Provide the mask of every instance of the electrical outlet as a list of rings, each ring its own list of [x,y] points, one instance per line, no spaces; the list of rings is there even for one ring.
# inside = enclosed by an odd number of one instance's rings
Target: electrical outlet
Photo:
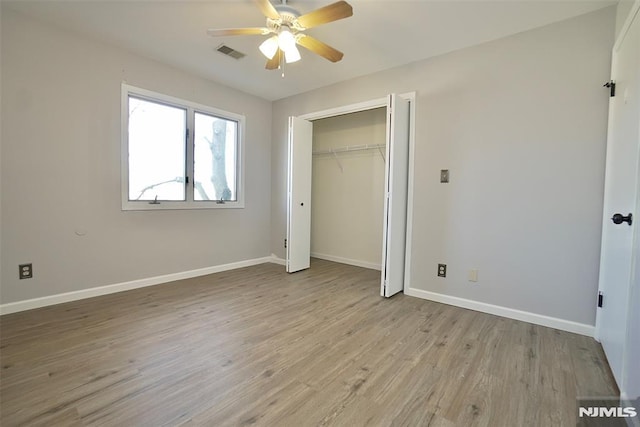
[[[471,282],[477,282],[478,280],[478,269],[470,269],[468,275],[468,280]]]
[[[446,271],[447,267],[446,264],[438,264],[438,268],[437,275],[439,277],[446,277]]]
[[[20,264],[19,267],[19,279],[28,279],[33,277],[33,270],[32,263],[27,263],[29,264]]]
[[[444,170],[444,169],[440,171],[440,182],[443,183],[448,183],[449,181],[449,170]]]

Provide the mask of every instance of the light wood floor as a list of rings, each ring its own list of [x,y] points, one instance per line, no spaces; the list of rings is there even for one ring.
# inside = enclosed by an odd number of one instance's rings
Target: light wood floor
[[[186,426],[209,425],[311,426],[320,425],[353,426],[365,425],[440,426],[575,426],[576,396],[608,396],[617,394],[600,346],[591,338],[400,295],[387,300],[378,295],[379,272],[314,259],[311,269],[288,276],[281,265],[268,264],[35,310],[1,317],[0,424],[4,426],[25,425]]]

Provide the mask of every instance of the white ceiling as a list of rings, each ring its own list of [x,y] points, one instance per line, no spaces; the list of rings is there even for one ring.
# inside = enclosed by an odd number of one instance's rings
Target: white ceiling
[[[251,0],[186,1],[116,1],[112,0],[56,1],[2,1],[2,6],[109,43],[269,100],[275,100],[359,76],[409,63],[556,22],[611,5],[617,1],[572,0],[568,1],[544,0],[459,1],[455,0],[435,1],[349,0],[355,16],[308,30],[309,34],[344,52],[344,60],[334,64],[301,48],[302,61],[286,66],[284,79],[279,71],[264,70],[265,59],[257,49],[264,36],[243,36],[212,38],[206,35],[207,28],[252,27],[265,25],[265,19]],[[288,0],[288,4],[304,14],[333,1]],[[235,60],[214,50],[221,42],[248,55],[243,59]]]

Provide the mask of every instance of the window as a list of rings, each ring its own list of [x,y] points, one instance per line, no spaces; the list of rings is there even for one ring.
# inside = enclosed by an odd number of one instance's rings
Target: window
[[[241,161],[242,138],[245,117],[126,85],[122,85],[122,209],[127,210],[224,208],[243,208],[243,197]]]

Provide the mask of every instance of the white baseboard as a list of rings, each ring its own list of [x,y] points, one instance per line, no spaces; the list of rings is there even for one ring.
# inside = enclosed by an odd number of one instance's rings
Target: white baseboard
[[[15,302],[0,305],[0,315],[8,314],[73,301],[120,292],[164,283],[206,275],[251,266],[270,262],[274,262],[274,256],[259,258],[231,263],[187,271],[124,282],[48,296]]]
[[[588,336],[593,337],[595,328],[594,326],[561,319],[537,314],[495,305],[452,296],[409,287],[411,288],[403,290],[405,294],[411,296],[455,306],[526,322],[530,323]]]
[[[278,257],[278,256],[272,253],[271,255],[271,259],[269,262],[281,265],[286,265],[286,260]]]
[[[380,264],[357,260],[339,257],[331,255],[323,254],[312,252],[311,257],[335,262],[345,264],[376,270],[381,271],[381,266]]]

